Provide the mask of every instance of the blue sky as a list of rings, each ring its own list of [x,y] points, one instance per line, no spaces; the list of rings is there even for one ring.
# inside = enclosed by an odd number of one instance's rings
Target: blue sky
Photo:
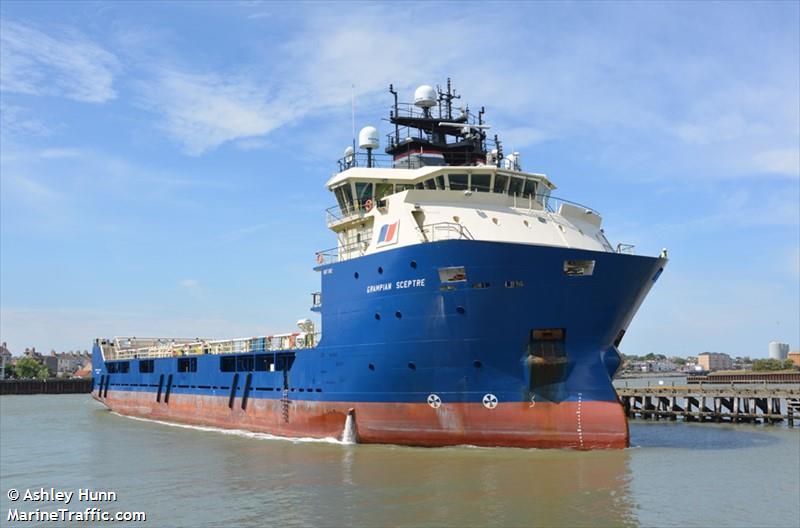
[[[355,84],[357,127],[373,124],[385,131],[392,82],[408,101],[416,85],[442,83],[450,76],[471,107],[487,106],[487,118],[508,149],[520,150],[525,169],[546,173],[559,187],[555,195],[591,205],[602,213],[611,242],[634,243],[638,252],[654,255],[667,246],[672,261],[629,329],[622,352],[689,355],[708,350],[764,358],[770,339],[800,347],[800,6],[796,2],[403,4],[289,3],[4,2],[0,7],[0,221],[0,334],[15,354],[31,344],[40,349],[90,348],[94,336],[128,335],[246,336],[293,330],[296,319],[309,316],[310,292],[319,290],[313,252],[336,244],[324,224],[324,209],[334,203],[324,185],[351,136],[350,93]]]

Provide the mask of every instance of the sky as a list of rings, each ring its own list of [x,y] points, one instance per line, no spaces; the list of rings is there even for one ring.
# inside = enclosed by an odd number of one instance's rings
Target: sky
[[[351,137],[351,92],[355,95],[356,128],[371,124],[388,133],[389,83],[408,101],[417,85],[453,83],[473,109],[485,105],[487,119],[508,150],[520,151],[524,170],[547,174],[559,186],[553,195],[586,204],[601,212],[610,241],[635,244],[637,253],[655,256],[665,246],[672,260],[630,327],[620,349],[627,354],[693,355],[705,351],[766,358],[771,339],[800,348],[800,2],[543,2],[410,4],[233,2],[5,2],[0,7],[0,337],[16,355],[31,345],[40,350],[90,349],[94,338],[118,335],[238,337],[293,331],[298,319],[310,316],[311,292],[320,290],[313,253],[336,245],[323,211],[335,202],[324,186]]]

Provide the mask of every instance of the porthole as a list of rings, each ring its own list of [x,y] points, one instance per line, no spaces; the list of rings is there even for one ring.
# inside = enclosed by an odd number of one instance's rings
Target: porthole
[[[357,279],[359,278],[359,274],[358,272],[354,272],[354,278]]]
[[[545,224],[546,224],[546,220],[542,217],[537,217],[537,219],[540,223]]]
[[[383,269],[382,267],[378,267],[378,273],[381,274],[382,274],[384,270]]]
[[[528,220],[524,220],[523,223],[526,227],[530,227],[529,221]]]
[[[408,368],[411,370],[415,370],[416,368],[416,367],[415,363],[411,362],[408,363]]]
[[[483,368],[482,367],[482,362],[478,360],[476,360],[473,362],[473,366],[477,369]]]
[[[460,221],[460,217],[458,216],[454,216],[452,217],[454,222],[459,223]]]
[[[462,306],[458,306],[456,309],[456,311],[460,314],[464,314],[465,312],[465,308]]]
[[[492,221],[495,225],[499,225],[499,221],[498,218],[494,217],[493,216]]]
[[[402,317],[402,313],[400,311],[396,311],[395,313],[395,317],[399,319],[403,318]]]
[[[418,268],[417,267],[417,262],[413,260],[410,263],[410,267],[414,269]]]
[[[369,364],[368,365],[369,370],[374,371],[375,369],[375,365],[371,363]]]
[[[380,313],[377,313],[377,311],[374,315],[375,320],[380,320],[381,318],[381,317]]]

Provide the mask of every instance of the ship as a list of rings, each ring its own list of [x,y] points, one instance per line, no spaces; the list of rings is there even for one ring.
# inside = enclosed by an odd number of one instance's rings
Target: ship
[[[318,314],[320,330],[308,317],[298,321],[296,332],[232,339],[157,337],[96,338],[93,349],[93,397],[118,414],[170,422],[260,432],[288,438],[335,438],[350,442],[427,446],[468,445],[494,447],[596,449],[629,446],[628,421],[611,381],[622,362],[619,346],[635,314],[667,264],[666,249],[657,256],[637,255],[632,245],[609,243],[597,210],[553,195],[556,186],[546,175],[524,170],[519,152],[504,153],[500,137],[490,135],[484,107],[471,111],[448,79],[445,85],[423,85],[415,90],[413,102],[402,103],[392,84],[385,150],[380,152],[381,136],[375,127],[365,126],[344,153],[327,185],[337,204],[325,211],[325,222],[336,238],[336,247],[314,253],[313,268],[320,274],[320,291],[312,294],[311,310]]]

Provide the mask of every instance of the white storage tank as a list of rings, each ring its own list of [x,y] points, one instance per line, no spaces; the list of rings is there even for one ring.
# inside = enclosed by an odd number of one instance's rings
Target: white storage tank
[[[789,344],[780,342],[774,341],[769,343],[769,358],[777,360],[784,361],[787,359],[789,350]]]

